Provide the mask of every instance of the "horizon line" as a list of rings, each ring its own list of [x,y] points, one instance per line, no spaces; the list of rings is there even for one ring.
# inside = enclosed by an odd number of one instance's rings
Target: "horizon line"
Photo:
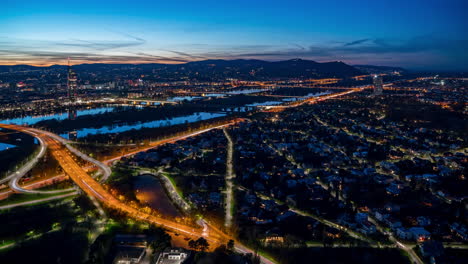
[[[195,60],[180,62],[168,60],[169,61],[159,60],[155,60],[154,62],[142,61],[117,62],[113,61],[105,62],[91,62],[73,63],[73,60],[70,60],[70,66],[85,65],[110,64],[129,64],[133,65],[154,64],[158,64],[177,65],[186,64],[194,62],[213,61],[249,61],[272,62],[278,62],[298,60],[313,62],[322,64],[325,63],[343,63],[350,66],[367,66],[386,67],[399,68],[406,69],[400,66],[377,65],[371,64],[350,64],[340,60],[320,61],[300,58],[296,58],[280,60],[272,60],[250,59],[239,58],[237,59],[207,59]],[[0,66],[25,66],[40,67],[63,66],[67,66],[69,63],[60,64],[62,63],[43,63],[39,64],[35,63],[5,63],[5,64],[0,61]]]

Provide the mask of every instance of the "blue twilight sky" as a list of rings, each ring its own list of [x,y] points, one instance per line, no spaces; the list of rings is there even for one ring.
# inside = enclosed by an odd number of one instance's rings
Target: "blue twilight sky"
[[[75,63],[113,62],[117,63],[140,62],[159,62],[178,63],[192,60],[250,58],[269,60],[300,58],[322,61],[340,60],[352,64],[366,64],[400,66],[411,69],[468,70],[468,0],[462,0],[291,0],[257,0],[213,1],[209,0],[187,1],[135,0],[131,1],[85,0],[74,1],[52,0],[1,0],[0,5],[0,64],[63,64],[69,55]]]

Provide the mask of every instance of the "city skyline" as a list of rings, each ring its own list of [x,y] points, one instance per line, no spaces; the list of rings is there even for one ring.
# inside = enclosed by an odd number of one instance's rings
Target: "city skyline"
[[[318,61],[343,61],[349,64],[367,64],[387,66],[397,66],[417,70],[467,71],[468,66],[464,49],[468,42],[464,34],[468,26],[462,15],[468,4],[464,1],[453,0],[449,4],[438,1],[412,1],[408,3],[401,1],[363,1],[359,4],[342,1],[302,1],[296,0],[286,5],[277,1],[268,1],[221,3],[210,1],[166,3],[116,1],[102,1],[94,4],[90,1],[82,1],[78,4],[63,4],[56,1],[27,2],[7,1],[3,5],[5,12],[0,21],[0,65],[22,64],[39,65],[66,64],[67,57],[71,57],[75,63],[177,63],[209,59],[258,59],[272,61],[300,58]]]

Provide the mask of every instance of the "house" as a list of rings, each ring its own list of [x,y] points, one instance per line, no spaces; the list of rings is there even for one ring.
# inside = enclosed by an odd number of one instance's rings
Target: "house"
[[[386,214],[384,213],[380,210],[376,210],[374,213],[375,218],[380,221],[384,221],[388,216],[389,218],[389,214]]]
[[[386,218],[385,217],[384,221],[390,228],[394,230],[402,226],[401,222],[397,219],[391,216],[390,216]]]
[[[266,211],[270,211],[269,212],[273,211],[276,207],[276,202],[272,200],[261,200],[261,202],[260,207]]]
[[[331,228],[327,227],[324,232],[324,235],[328,236],[326,237],[335,238],[339,238],[341,237],[341,233],[340,230],[333,228]]]
[[[429,258],[432,257],[434,258],[442,256],[444,253],[444,249],[443,244],[439,241],[426,241],[422,243],[420,247],[421,254],[425,257]]]
[[[459,223],[454,223],[449,226],[451,231],[452,232],[456,234],[459,237],[465,241],[468,241],[468,229],[463,225]]]
[[[429,226],[431,224],[431,220],[427,217],[423,216],[419,216],[415,219],[417,220],[419,226]]]
[[[257,200],[257,196],[254,194],[246,194],[244,197],[245,202],[250,205],[254,205],[255,204]]]
[[[430,233],[422,227],[412,227],[407,230],[412,234],[413,239],[419,242],[422,242],[430,239]]]
[[[139,264],[145,255],[145,247],[122,246],[121,246],[117,248],[116,258],[115,256],[113,263],[114,264]]]
[[[266,214],[264,210],[259,210],[255,218],[255,223],[260,225],[269,224],[273,223],[273,219],[269,219],[271,218]]]
[[[366,221],[368,220],[368,214],[366,213],[356,213],[355,218],[356,222],[361,223],[361,224]]]
[[[376,173],[376,169],[374,168],[365,168],[363,171],[364,174],[368,176]]]
[[[265,236],[263,240],[262,238],[262,242],[265,244],[263,245],[278,244],[283,244],[285,239],[283,233],[278,229],[280,228],[274,228],[272,229],[267,231]]]
[[[399,212],[400,210],[400,206],[397,204],[391,203],[387,203],[384,207],[387,212]]]
[[[374,225],[368,221],[363,221],[365,222],[362,222],[360,229],[361,232],[367,235],[375,233],[377,231],[375,225]]]
[[[182,248],[166,248],[159,256],[156,262],[156,264],[179,264],[186,263],[188,259],[190,256],[190,251],[188,251]]]
[[[261,183],[257,181],[253,184],[253,189],[256,191],[263,191],[265,190],[265,186]]]
[[[373,178],[373,180],[377,183],[382,185],[387,184],[388,184],[394,179],[391,176],[379,174],[376,174]]]
[[[211,192],[209,195],[209,200],[210,204],[217,206],[220,206],[222,203],[222,197],[221,193],[215,192]]]
[[[140,263],[145,255],[146,251],[146,247],[148,242],[148,237],[142,234],[140,235],[117,234],[114,239],[114,243],[116,244],[117,248],[115,256],[113,262],[115,264],[135,264]]]
[[[191,203],[196,205],[198,207],[206,207],[205,203],[205,199],[202,197],[197,193],[192,193],[188,195],[188,198]]]
[[[288,211],[284,212],[277,216],[276,219],[279,223],[280,222],[290,217],[295,215],[295,213],[291,211]]]
[[[384,169],[388,171],[393,173],[398,171],[399,170],[397,166],[393,163],[382,161],[384,162],[380,162],[380,166]]]
[[[299,179],[298,182],[298,183],[302,184],[306,184],[308,186],[313,186],[316,182],[318,180],[311,178],[301,178],[303,179]]]
[[[266,180],[266,181],[271,179],[271,175],[268,175],[270,174],[264,172],[260,172],[260,175],[259,175],[261,179]]]
[[[402,239],[407,240],[411,240],[412,238],[412,233],[407,230],[409,229],[402,227],[396,229],[396,236]]]
[[[289,188],[293,188],[297,186],[297,180],[287,180],[286,183],[287,183],[287,187]]]
[[[163,159],[162,158],[161,163],[162,165],[166,165],[166,166],[170,165],[171,161],[172,163],[174,159],[170,157],[167,157]]]
[[[148,238],[146,235],[142,234],[118,234],[116,235],[115,236],[114,241],[117,245],[124,246],[132,246],[145,247],[147,244]]]
[[[295,194],[291,194],[291,195],[286,196],[286,203],[291,206],[294,207],[298,206],[297,205],[297,199]]]
[[[397,196],[401,194],[401,190],[399,189],[397,185],[393,184],[389,185],[391,186],[386,187],[386,191],[387,193],[388,194],[392,196]]]
[[[160,158],[157,152],[150,152],[146,154],[145,160],[150,162],[157,163],[160,159]]]

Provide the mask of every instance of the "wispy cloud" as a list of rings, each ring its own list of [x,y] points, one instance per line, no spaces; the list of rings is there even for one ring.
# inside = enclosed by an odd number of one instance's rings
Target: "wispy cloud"
[[[207,59],[207,57],[199,55],[189,54],[191,53],[184,52],[173,50],[164,50],[186,58],[189,58],[193,60]]]
[[[124,52],[121,54],[102,53],[98,51],[58,51],[50,50],[19,48],[21,49],[0,49],[0,56],[1,54],[0,64],[34,64],[47,65],[64,63],[69,56],[76,63],[182,63],[192,60],[178,57],[159,56],[141,52],[131,53],[133,52]]]
[[[128,39],[116,41],[97,40],[93,41],[89,40],[75,39],[71,39],[68,41],[60,42],[56,42],[55,45],[60,46],[81,48],[90,49],[101,51],[112,49],[131,47],[139,46],[145,44],[147,40],[125,33],[111,31],[114,33],[116,33]]]
[[[90,42],[81,40],[77,40],[74,42],[59,42],[54,44],[58,46],[72,47],[83,48],[101,51],[112,49],[123,48],[137,46],[138,46],[144,43],[132,42]]]
[[[344,44],[344,46],[352,46],[361,44],[366,42],[370,40],[371,39],[365,38],[367,39],[362,39],[354,41],[347,43]]]
[[[39,64],[53,64],[63,62],[70,56],[78,63],[83,63],[87,62],[138,63],[162,62],[167,63],[181,63],[195,60],[212,59],[235,59],[244,58],[253,59],[276,60],[295,58],[302,58],[323,61],[341,60],[350,63],[382,64],[414,67],[454,65],[459,68],[468,70],[468,53],[464,50],[468,45],[468,38],[450,39],[435,35],[420,36],[404,40],[376,38],[364,38],[349,42],[337,40],[332,42],[310,45],[300,45],[296,44],[280,45],[267,44],[263,45],[224,45],[192,44],[178,45],[165,48],[160,46],[155,47],[142,38],[119,32],[123,39],[114,41],[105,41],[74,39],[56,42],[48,41],[18,40],[3,38],[0,42],[0,64],[18,64],[22,63]]]
[[[425,35],[404,40],[392,39],[377,39],[367,38],[345,43],[338,41],[305,47],[294,45],[283,47],[278,47],[266,50],[259,49],[248,52],[236,52],[236,50],[231,50],[224,53],[218,53],[208,52],[201,55],[232,58],[260,58],[272,60],[295,58],[304,58],[322,61],[338,60],[350,63],[355,63],[384,64],[398,66],[405,66],[419,68],[452,69],[456,68],[464,70],[468,70],[468,54],[465,49],[468,45],[468,38],[454,39],[444,38],[440,36],[430,35]]]
[[[151,54],[146,53],[142,52],[138,52],[133,54],[144,57],[151,58],[163,61],[171,61],[177,63],[182,63],[191,61],[193,60],[188,59],[185,57],[173,57],[163,56]]]
[[[122,35],[123,36],[128,38],[133,39],[140,42],[145,42],[147,41],[141,38],[128,33],[112,30],[107,30],[110,32]]]

